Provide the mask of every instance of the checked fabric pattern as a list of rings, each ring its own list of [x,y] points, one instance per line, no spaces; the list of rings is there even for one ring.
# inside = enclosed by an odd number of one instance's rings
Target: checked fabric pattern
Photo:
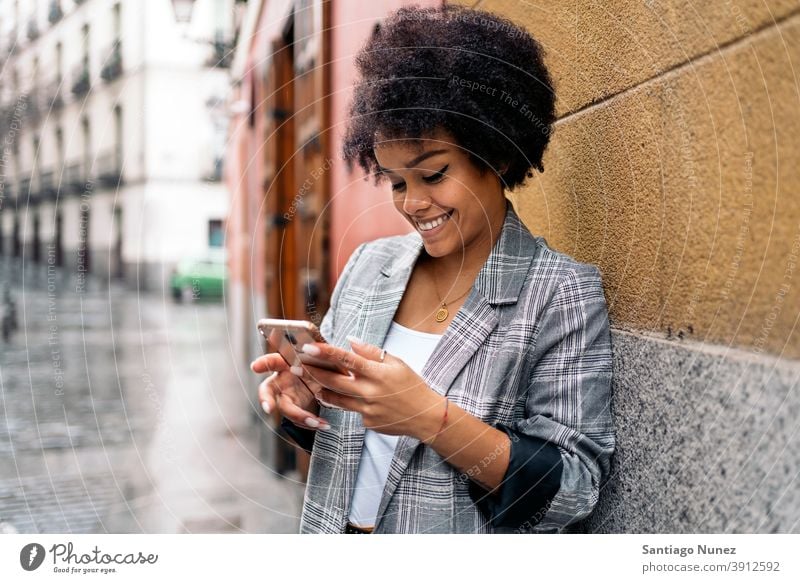
[[[466,299],[420,374],[430,387],[490,425],[502,424],[556,445],[562,457],[560,488],[546,508],[512,532],[557,532],[588,515],[596,505],[601,487],[610,472],[610,460],[615,444],[611,412],[612,355],[608,315],[599,269],[551,249],[543,237],[533,236],[508,202],[502,231]],[[470,476],[447,463],[437,453],[414,438],[400,437],[378,511],[374,533],[500,533],[469,495]],[[350,334],[381,347],[423,244],[417,232],[361,244],[349,259],[335,287],[330,307],[321,324],[322,335],[334,345],[349,349],[345,336]],[[364,437],[364,428],[359,413],[322,407],[320,414],[329,421],[332,430],[316,432],[299,530],[304,533],[344,533]]]

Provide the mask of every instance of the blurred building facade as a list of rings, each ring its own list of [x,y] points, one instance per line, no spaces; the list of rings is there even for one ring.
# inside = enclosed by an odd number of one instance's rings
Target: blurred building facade
[[[2,142],[0,240],[2,255],[22,258],[27,263],[47,263],[85,274],[125,278],[142,289],[161,287],[169,267],[182,257],[203,255],[221,243],[228,200],[220,179],[227,118],[224,106],[236,14],[233,0],[0,0],[0,138]]]

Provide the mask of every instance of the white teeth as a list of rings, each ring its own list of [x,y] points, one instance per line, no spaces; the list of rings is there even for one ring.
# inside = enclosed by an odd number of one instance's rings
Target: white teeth
[[[449,215],[446,214],[432,221],[424,223],[417,223],[420,229],[420,230],[427,231],[432,229],[442,224],[445,220],[449,219]]]

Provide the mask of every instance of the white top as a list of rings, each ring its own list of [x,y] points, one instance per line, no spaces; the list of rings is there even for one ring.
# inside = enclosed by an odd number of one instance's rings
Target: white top
[[[375,525],[378,508],[399,436],[387,435],[366,429],[357,477],[349,514],[349,521],[358,526],[366,527]],[[392,321],[383,346],[387,352],[403,360],[419,375],[442,335],[416,331]]]

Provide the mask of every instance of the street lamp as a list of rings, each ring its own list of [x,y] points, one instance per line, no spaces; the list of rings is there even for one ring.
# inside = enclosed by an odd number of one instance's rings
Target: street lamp
[[[172,3],[175,16],[177,22],[186,23],[190,22],[193,8],[195,0],[172,0]]]

